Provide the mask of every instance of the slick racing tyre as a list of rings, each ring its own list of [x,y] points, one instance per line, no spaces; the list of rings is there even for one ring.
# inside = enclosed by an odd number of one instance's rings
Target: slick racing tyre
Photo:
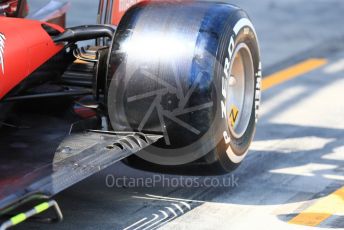
[[[149,147],[127,160],[128,164],[144,169],[175,173],[181,170],[185,173],[202,174],[224,173],[232,170],[240,164],[247,152],[254,135],[260,99],[261,66],[256,32],[246,13],[238,7],[224,3],[196,2],[142,2],[128,10],[118,26],[111,49],[107,79],[108,90],[107,102],[109,119],[114,130],[137,131],[148,133],[160,133],[164,136],[153,146]]]

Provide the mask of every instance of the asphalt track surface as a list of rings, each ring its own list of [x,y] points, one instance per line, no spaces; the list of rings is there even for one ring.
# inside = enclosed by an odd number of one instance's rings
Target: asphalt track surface
[[[344,4],[336,0],[313,0],[265,1],[234,1],[249,12],[256,27],[260,40],[264,70],[262,109],[255,140],[247,157],[240,167],[231,174],[217,177],[199,177],[159,175],[133,169],[119,163],[63,192],[56,197],[63,211],[65,218],[62,223],[47,226],[34,223],[24,223],[17,229],[124,229],[128,230],[173,229],[337,229],[344,229],[344,87],[344,29],[342,25],[343,20]],[[137,180],[138,186],[131,187],[128,183],[122,187],[124,181]],[[140,186],[145,179],[146,186]],[[155,184],[148,183],[155,179]]]

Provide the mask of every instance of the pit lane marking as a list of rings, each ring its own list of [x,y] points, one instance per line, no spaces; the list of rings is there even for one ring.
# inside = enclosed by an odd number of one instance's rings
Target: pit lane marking
[[[328,66],[324,69],[324,73],[331,74],[338,73],[336,72],[344,71],[344,59],[340,59],[340,60]]]
[[[149,217],[145,217],[127,227],[126,227],[122,230],[154,230],[160,227],[182,215],[186,212],[190,211],[192,209],[191,205],[186,202],[182,201],[180,201],[167,206],[163,207],[165,208],[160,209],[155,213],[152,214],[150,218]]]
[[[262,88],[263,91],[268,89],[279,84],[305,74],[309,72],[319,68],[327,64],[327,59],[317,58],[311,58],[313,59],[308,59],[290,67],[277,72],[271,75],[264,78],[263,77]]]
[[[288,223],[293,224],[309,226],[317,226],[324,221],[332,216],[333,214],[344,213],[344,186],[331,194],[327,196],[320,199],[312,205],[290,220]]]
[[[295,65],[282,70],[264,78],[262,84],[262,91],[266,90],[284,82],[292,79],[307,73],[311,71],[319,68],[328,63],[326,59],[309,59]],[[158,200],[173,201],[177,201],[184,206],[187,207],[187,210],[182,209],[179,204],[173,203],[171,204],[175,207],[165,207],[165,210],[168,210],[168,212],[173,214],[172,218],[169,214],[166,219],[166,215],[161,219],[157,218],[157,215],[160,216],[159,214],[154,214],[152,219],[145,217],[131,225],[122,230],[137,230],[141,229],[145,226],[144,230],[154,230],[160,227],[184,214],[192,209],[191,205],[184,201],[195,201],[193,200],[188,200],[182,201],[182,199],[177,199],[165,197],[145,197],[145,199]],[[166,211],[158,210],[159,213],[166,213]],[[175,215],[178,210],[181,215]],[[142,197],[135,197],[138,198],[144,198]],[[170,208],[174,211],[171,212]],[[151,224],[148,226],[146,225]]]
[[[122,230],[128,230],[137,225],[141,223],[142,223],[142,222],[147,220],[147,217],[143,218],[140,220],[129,226]]]
[[[344,213],[344,186],[331,194],[325,197],[320,199],[312,205],[297,215],[287,223],[291,224],[309,226],[313,227],[317,226],[332,216],[333,214]],[[309,72],[319,68],[327,64],[329,62],[325,59],[309,59],[295,65],[285,69],[277,72],[263,79],[262,90],[263,91],[275,86],[284,82],[305,74]],[[342,66],[344,63],[344,59],[331,65],[324,69],[324,73],[333,73],[338,72],[344,69]]]

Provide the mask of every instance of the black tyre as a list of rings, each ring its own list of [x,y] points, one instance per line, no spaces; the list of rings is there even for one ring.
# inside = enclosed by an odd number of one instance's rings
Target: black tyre
[[[134,6],[125,15],[120,23],[111,48],[108,73],[108,115],[114,130],[131,130],[145,132],[163,133],[164,137],[155,145],[147,148],[128,160],[129,164],[144,169],[178,173],[181,169],[184,173],[208,174],[228,172],[237,167],[243,159],[247,152],[254,135],[260,98],[260,90],[261,70],[258,44],[255,31],[250,20],[244,11],[235,6],[222,3],[194,2],[173,2],[163,3],[153,2],[149,3],[145,2]]]

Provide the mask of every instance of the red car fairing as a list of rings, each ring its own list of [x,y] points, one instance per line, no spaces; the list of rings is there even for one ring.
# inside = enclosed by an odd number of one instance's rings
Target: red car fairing
[[[151,0],[120,0],[118,1],[114,1],[112,8],[111,24],[118,25],[122,17],[127,10],[132,6],[140,2],[147,2],[147,3]],[[158,1],[160,0],[156,0],[154,1]]]
[[[113,5],[112,14],[112,21],[111,19],[112,24],[117,25],[118,25],[121,18],[127,10],[129,8],[133,5],[139,2],[141,2],[144,0],[118,0],[120,1],[115,1]]]
[[[22,1],[16,0],[0,0],[0,15],[2,16],[17,17],[22,18],[28,15],[29,7],[26,0],[20,0]]]
[[[0,100],[10,91],[34,71],[62,49],[64,45],[56,45],[52,39],[42,26],[42,22],[23,19],[0,17]],[[61,32],[64,30],[60,27],[55,25],[49,24],[49,26]]]

